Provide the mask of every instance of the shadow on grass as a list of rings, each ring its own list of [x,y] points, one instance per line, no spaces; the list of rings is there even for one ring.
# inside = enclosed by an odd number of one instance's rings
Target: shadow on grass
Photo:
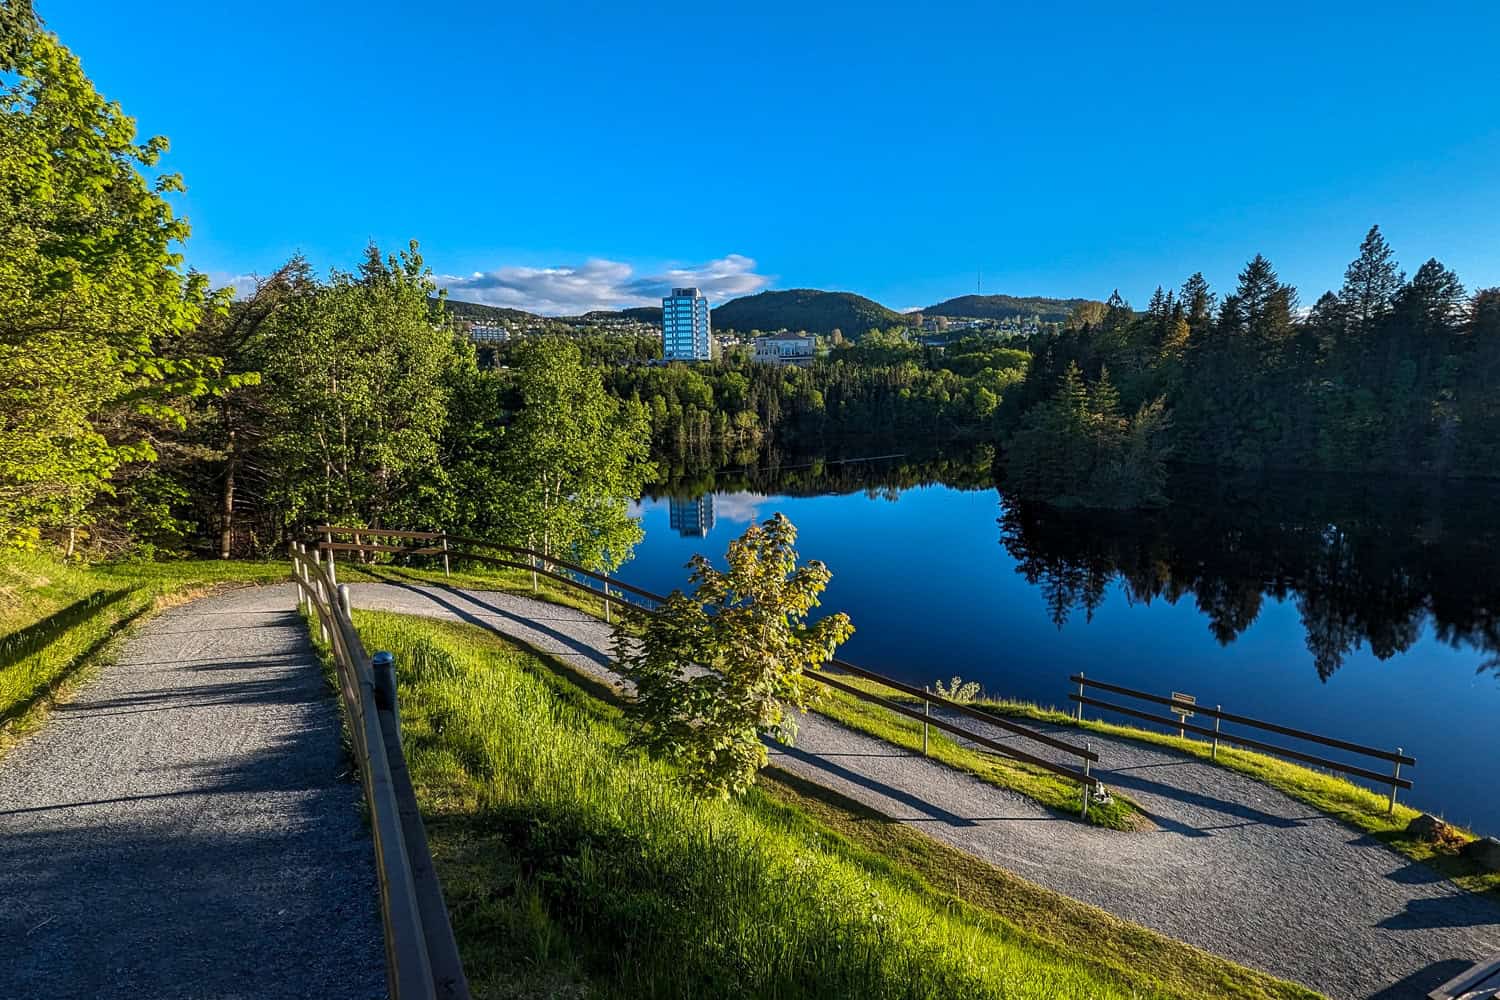
[[[39,620],[0,639],[0,669],[3,669],[39,652],[61,635],[120,601],[134,591],[133,586],[112,590],[97,591]]]
[[[21,719],[50,698],[82,668],[88,664],[125,629],[144,616],[152,609],[152,601],[146,601],[140,607],[116,620],[93,642],[69,659],[59,670],[29,693],[11,704],[0,709],[0,732],[17,719]]]

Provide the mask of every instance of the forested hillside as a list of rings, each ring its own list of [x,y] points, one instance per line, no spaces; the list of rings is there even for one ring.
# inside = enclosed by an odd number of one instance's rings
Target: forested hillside
[[[543,317],[522,310],[477,303],[464,302],[447,299],[442,306],[443,312],[454,319],[481,323],[516,324],[543,323]],[[435,311],[439,308],[439,300],[434,296],[430,301]]]
[[[1042,297],[1018,297],[1006,295],[965,295],[940,302],[921,311],[923,315],[962,318],[993,319],[1022,318],[1034,316],[1045,322],[1065,322],[1077,308],[1090,300],[1078,298],[1062,299]]]
[[[856,339],[872,329],[903,325],[906,317],[865,297],[846,292],[831,292],[813,289],[794,289],[783,291],[768,291],[732,300],[712,310],[712,323],[715,329],[749,332],[753,330],[772,331],[785,328],[827,335],[838,329],[846,337]]]
[[[1157,290],[1143,315],[1115,295],[1098,320],[1026,343],[1034,358],[1026,380],[1007,400],[1010,418],[1017,420],[1039,403],[1067,391],[1070,366],[1089,384],[1107,383],[1117,408],[1129,415],[1159,399],[1172,424],[1164,438],[1177,461],[1243,469],[1298,468],[1353,472],[1485,477],[1500,476],[1500,288],[1466,291],[1458,276],[1432,258],[1407,277],[1378,228],[1372,227],[1349,266],[1341,289],[1321,294],[1304,313],[1296,289],[1281,280],[1269,260],[1258,254],[1245,266],[1235,287],[1219,297],[1198,273],[1176,291]]]

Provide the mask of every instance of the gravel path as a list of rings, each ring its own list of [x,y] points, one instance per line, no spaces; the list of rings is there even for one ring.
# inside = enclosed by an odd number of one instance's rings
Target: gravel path
[[[232,591],[168,611],[138,630],[117,662],[0,761],[0,996],[106,998],[372,998],[385,996],[385,965],[371,842],[360,814],[359,785],[346,779],[336,703],[323,681],[289,586]]]
[[[1159,829],[1136,834],[1102,830],[1051,814],[1029,800],[810,714],[801,721],[796,748],[772,748],[776,762],[946,842],[1050,888],[1233,960],[1310,986],[1337,1000],[1414,1000],[1482,957],[1500,952],[1500,903],[1463,892],[1431,871],[1281,793],[1241,775],[1163,750],[1089,735],[1102,760],[1096,771],[1109,786],[1126,792],[1152,814]],[[578,612],[516,595],[393,584],[359,584],[352,588],[356,605],[476,622],[560,657],[599,680],[619,684],[610,670],[608,627]]]

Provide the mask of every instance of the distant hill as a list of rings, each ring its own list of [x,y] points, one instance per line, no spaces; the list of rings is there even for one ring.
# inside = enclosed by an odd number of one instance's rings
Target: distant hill
[[[768,291],[732,300],[712,310],[713,328],[743,332],[758,330],[769,331],[783,328],[826,334],[837,328],[846,336],[856,338],[873,329],[908,324],[908,318],[870,299],[849,292],[832,292],[813,289],[795,289],[784,291]]]
[[[618,310],[596,310],[588,312],[575,319],[582,321],[627,320],[644,323],[660,324],[662,316],[662,307],[648,307],[627,308]]]
[[[1001,319],[1037,315],[1042,321],[1059,322],[1065,321],[1074,308],[1088,300],[1079,298],[1065,299],[1042,297],[1018,297],[1006,295],[965,295],[936,304],[923,310],[924,315],[956,318]]]
[[[445,307],[448,315],[454,318],[471,322],[492,323],[532,323],[543,321],[541,317],[523,310],[447,299]]]

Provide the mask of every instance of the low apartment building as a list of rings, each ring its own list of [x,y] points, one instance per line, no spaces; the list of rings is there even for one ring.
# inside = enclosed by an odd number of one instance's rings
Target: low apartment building
[[[814,335],[803,333],[779,333],[758,337],[754,341],[754,362],[781,366],[792,365],[810,365],[814,359],[816,342]]]

